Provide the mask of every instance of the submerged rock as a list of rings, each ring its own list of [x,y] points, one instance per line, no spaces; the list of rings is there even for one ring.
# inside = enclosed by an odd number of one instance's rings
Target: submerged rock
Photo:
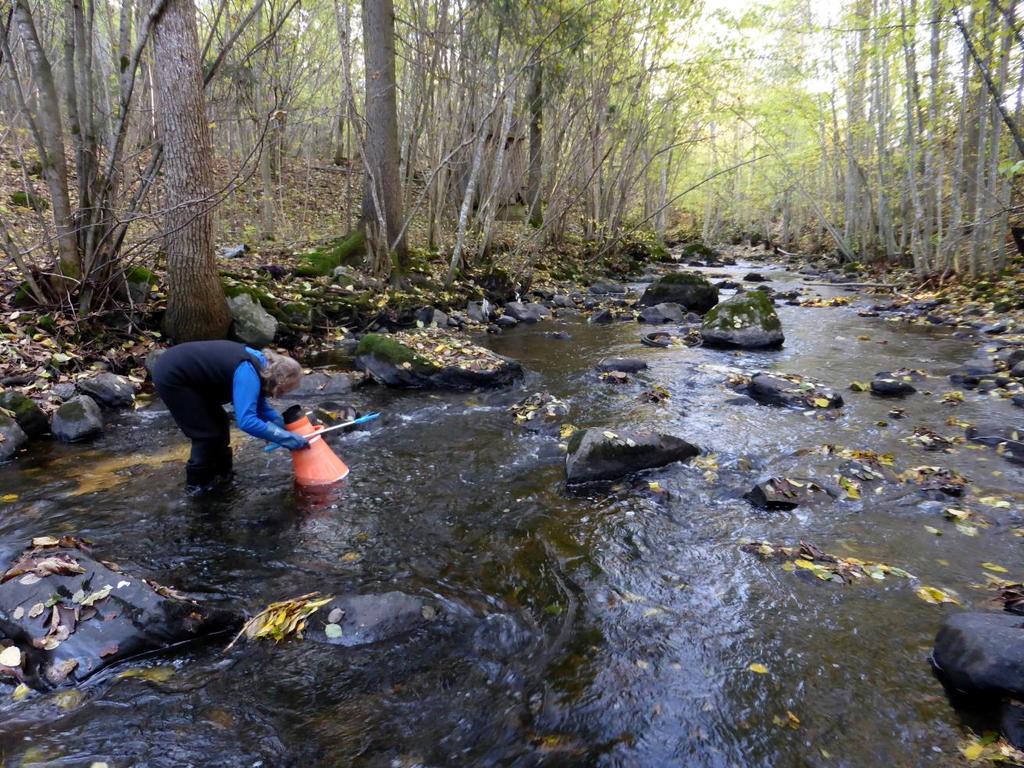
[[[636,358],[612,357],[601,360],[595,367],[600,372],[606,372],[615,371],[629,373],[634,373],[648,369],[648,364],[643,359]]]
[[[830,495],[820,486],[810,480],[781,477],[773,477],[756,485],[743,496],[754,505],[763,509],[776,510],[790,510],[818,499],[831,499]]]
[[[355,365],[378,381],[389,386],[405,388],[432,388],[469,389],[479,387],[497,387],[509,384],[523,373],[520,363],[473,344],[457,334],[434,328],[403,332],[391,335],[371,333],[364,336],[356,350]]]
[[[13,457],[24,443],[28,440],[28,436],[16,420],[0,412],[0,462],[8,460]]]
[[[17,392],[11,391],[0,392],[0,408],[7,410],[12,412],[17,423],[28,437],[37,437],[49,432],[49,420],[40,407],[31,399]],[[0,453],[2,453],[2,446],[0,446]]]
[[[679,304],[691,311],[702,315],[718,304],[718,289],[709,282],[703,275],[690,272],[673,272],[657,280],[649,285],[637,303],[641,306],[651,306],[667,302]]]
[[[516,327],[520,322],[514,318],[508,315],[502,315],[495,320],[495,324],[500,328],[507,329]]]
[[[587,321],[591,324],[598,325],[609,324],[613,323],[615,318],[610,309],[602,309],[591,316]]]
[[[65,442],[75,442],[94,437],[102,433],[103,429],[102,415],[99,407],[93,399],[86,395],[79,395],[61,405],[54,415],[51,424],[51,430],[54,436]]]
[[[233,330],[234,336],[247,345],[258,348],[270,345],[276,336],[278,328],[278,321],[260,304],[250,294],[242,292],[226,299],[233,322]]]
[[[777,374],[759,373],[752,377],[747,387],[747,394],[761,404],[797,408],[818,408],[827,409],[840,408],[844,403],[843,398],[833,390],[808,378],[793,374]]]
[[[560,421],[570,413],[569,404],[545,391],[528,396],[509,408],[510,412],[514,415],[516,424],[532,431],[541,431],[547,428],[557,428]]]
[[[550,312],[544,305],[537,303],[509,302],[504,307],[504,313],[522,323],[536,323],[550,316]]]
[[[338,646],[351,647],[367,645],[393,639],[411,632],[433,619],[437,614],[436,610],[421,599],[396,591],[379,594],[355,595],[337,597],[318,609],[307,620],[303,636],[304,640]]]
[[[1024,464],[1024,425],[1014,425],[990,423],[980,423],[966,428],[966,436],[969,441],[992,447],[1005,459],[1015,464]]]
[[[0,581],[0,632],[22,651],[19,672],[31,686],[44,690],[65,683],[80,683],[99,671],[128,658],[228,630],[240,623],[237,614],[217,609],[209,609],[169,589],[121,571],[119,567],[93,559],[80,540],[70,537],[41,537],[10,566]]]
[[[638,322],[649,324],[682,323],[685,316],[685,308],[676,303],[668,302],[664,302],[655,305],[643,308],[638,316]]]
[[[101,405],[112,408],[130,407],[134,402],[135,386],[128,378],[108,372],[103,372],[87,378],[81,379],[77,382],[77,387],[80,392],[92,398]]]
[[[933,663],[942,678],[954,689],[964,694],[989,696],[994,698],[1007,694],[1024,699],[1024,616],[1007,613],[985,612],[962,612],[946,617],[937,635],[932,655]]]
[[[570,440],[566,460],[567,479],[570,484],[604,480],[611,480],[646,469],[655,468],[679,461],[685,461],[700,454],[697,447],[675,436],[646,431],[626,430],[612,431],[598,428],[577,431]]]
[[[589,288],[590,293],[598,295],[611,294],[623,294],[627,291],[624,285],[605,280],[597,280]]]
[[[770,298],[762,291],[752,291],[731,297],[718,304],[706,314],[700,332],[706,346],[728,348],[773,348],[782,346],[785,339],[780,321]]]

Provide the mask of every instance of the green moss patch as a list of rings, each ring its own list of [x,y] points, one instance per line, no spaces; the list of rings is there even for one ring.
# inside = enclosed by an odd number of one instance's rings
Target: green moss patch
[[[298,265],[295,270],[295,275],[307,277],[325,276],[331,274],[336,267],[344,265],[354,266],[362,261],[366,251],[365,237],[363,231],[355,231],[345,237],[333,241],[324,246],[302,256]]]
[[[361,340],[355,351],[356,356],[365,355],[372,355],[397,367],[408,367],[418,373],[428,374],[436,372],[438,368],[390,335],[370,333],[365,335]]]
[[[757,290],[738,295],[718,304],[707,313],[703,327],[724,330],[731,330],[755,325],[766,331],[781,330],[781,323],[771,301],[763,291]]]

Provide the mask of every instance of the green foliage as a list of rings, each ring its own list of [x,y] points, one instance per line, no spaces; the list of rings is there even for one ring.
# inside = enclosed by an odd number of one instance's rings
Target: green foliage
[[[365,254],[365,235],[361,230],[357,230],[342,238],[337,239],[303,256],[295,270],[297,275],[307,277],[325,276],[330,274],[336,267],[344,265],[353,266],[361,262]]]

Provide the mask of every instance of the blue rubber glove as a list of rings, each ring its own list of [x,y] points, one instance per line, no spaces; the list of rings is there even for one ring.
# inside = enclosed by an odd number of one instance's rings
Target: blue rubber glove
[[[306,438],[274,425],[268,425],[266,432],[266,438],[279,445],[293,451],[296,450],[309,449],[309,443]]]

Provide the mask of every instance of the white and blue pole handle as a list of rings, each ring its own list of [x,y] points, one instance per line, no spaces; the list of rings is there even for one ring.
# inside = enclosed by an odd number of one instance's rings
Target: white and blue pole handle
[[[350,421],[343,423],[318,431],[308,439],[311,444],[319,439],[322,435],[332,431],[352,426],[363,424],[379,418],[381,414],[380,412],[374,412]],[[263,448],[264,452],[271,452],[282,446],[277,444],[270,444]]]

